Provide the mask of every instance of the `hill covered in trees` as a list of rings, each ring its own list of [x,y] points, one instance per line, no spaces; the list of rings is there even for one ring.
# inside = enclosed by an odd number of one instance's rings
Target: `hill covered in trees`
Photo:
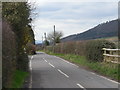
[[[71,35],[61,39],[62,42],[71,41],[87,40],[93,39],[104,38],[109,37],[118,36],[118,20],[113,20],[111,21],[97,25],[96,27],[89,29],[89,30],[82,33],[78,34]]]

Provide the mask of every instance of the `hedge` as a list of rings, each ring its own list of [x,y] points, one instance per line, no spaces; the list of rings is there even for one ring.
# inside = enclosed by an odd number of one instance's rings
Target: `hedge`
[[[85,53],[87,60],[92,61],[103,61],[103,52],[102,48],[108,48],[112,49],[116,48],[115,44],[109,41],[105,40],[90,40],[92,41],[88,41],[86,45],[86,55]]]
[[[73,54],[81,56],[86,56],[87,60],[92,61],[103,61],[103,53],[102,48],[112,48],[110,49],[116,48],[116,45],[112,42],[105,40],[91,40],[87,41],[78,41],[61,43],[57,44],[54,46],[48,46],[46,49],[49,51],[56,53],[71,54]]]

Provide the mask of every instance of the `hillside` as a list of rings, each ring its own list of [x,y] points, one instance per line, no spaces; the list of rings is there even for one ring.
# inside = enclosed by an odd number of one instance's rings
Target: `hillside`
[[[94,39],[102,38],[111,37],[117,36],[118,30],[118,20],[114,20],[112,21],[100,24],[95,27],[88,30],[82,33],[78,34],[71,35],[67,37],[61,39],[62,42],[71,41],[87,40]]]

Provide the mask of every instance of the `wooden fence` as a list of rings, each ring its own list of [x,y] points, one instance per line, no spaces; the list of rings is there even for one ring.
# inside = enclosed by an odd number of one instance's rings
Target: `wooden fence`
[[[104,56],[104,61],[107,62],[117,63],[120,64],[120,49],[111,49],[103,48],[104,52],[103,54]]]

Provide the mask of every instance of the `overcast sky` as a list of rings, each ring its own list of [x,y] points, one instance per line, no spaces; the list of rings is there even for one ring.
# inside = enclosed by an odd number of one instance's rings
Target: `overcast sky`
[[[105,23],[103,22],[114,20],[118,18],[118,0],[101,0],[101,2],[100,2],[97,0],[61,0],[38,0],[34,1],[32,0],[28,2],[30,2],[34,5],[36,9],[32,12],[35,13],[32,17],[34,18],[33,23],[32,21],[33,28],[35,35],[35,39],[39,41],[41,41],[44,34],[46,32],[47,34],[53,31],[53,25],[56,25],[56,31],[61,31],[64,33],[64,37],[69,35],[74,34],[80,33],[85,31],[96,26],[101,23]]]

